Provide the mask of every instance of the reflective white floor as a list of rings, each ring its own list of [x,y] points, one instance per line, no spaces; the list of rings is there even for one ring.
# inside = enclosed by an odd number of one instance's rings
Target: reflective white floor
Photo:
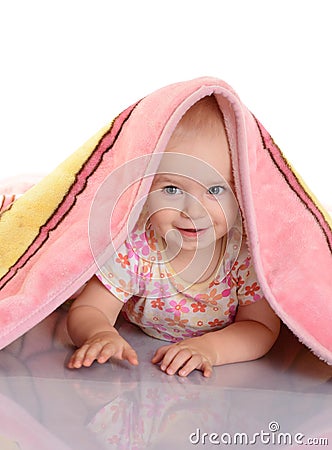
[[[303,448],[303,444],[321,448],[332,446],[332,368],[316,358],[284,328],[277,343],[267,356],[257,361],[215,368],[213,377],[207,380],[197,371],[186,378],[166,375],[149,362],[155,349],[163,343],[145,335],[137,328],[125,322],[118,323],[122,333],[137,350],[140,362],[139,367],[132,367],[125,363],[110,363],[76,371],[68,370],[65,365],[71,350],[64,329],[64,311],[57,311],[27,334],[0,352],[0,450],[37,450],[154,449],[235,448],[250,447]]]

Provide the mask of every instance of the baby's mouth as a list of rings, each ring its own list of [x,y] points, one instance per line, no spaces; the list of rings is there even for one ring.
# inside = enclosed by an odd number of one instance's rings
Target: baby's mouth
[[[186,228],[176,227],[176,228],[181,234],[182,235],[186,237],[197,237],[204,233],[206,230],[206,228],[197,229],[195,228]]]

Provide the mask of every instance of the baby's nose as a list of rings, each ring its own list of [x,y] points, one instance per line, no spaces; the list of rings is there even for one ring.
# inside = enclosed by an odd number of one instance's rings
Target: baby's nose
[[[185,199],[183,206],[183,213],[189,218],[193,220],[204,217],[207,213],[205,208],[203,204],[199,199],[192,195],[188,194],[186,194]]]

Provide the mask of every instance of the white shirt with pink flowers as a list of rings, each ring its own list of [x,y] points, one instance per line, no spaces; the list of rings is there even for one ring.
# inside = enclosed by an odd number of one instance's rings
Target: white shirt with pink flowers
[[[242,234],[235,228],[228,233],[226,246],[223,256],[215,273],[208,280],[191,285],[184,281],[173,270],[170,263],[162,261],[162,242],[156,238],[153,229],[143,230],[136,227],[130,234],[125,242],[96,274],[99,279],[111,293],[124,303],[123,311],[126,318],[131,322],[139,326],[144,332],[153,337],[173,342],[177,342],[183,339],[201,335],[205,333],[223,328],[233,322],[239,305],[243,306],[259,300],[263,297],[247,247],[242,239]]]

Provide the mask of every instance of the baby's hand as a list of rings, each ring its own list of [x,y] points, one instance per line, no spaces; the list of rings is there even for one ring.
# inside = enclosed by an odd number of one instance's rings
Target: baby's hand
[[[88,367],[96,360],[100,363],[105,363],[109,358],[113,357],[120,360],[126,360],[133,365],[138,365],[138,360],[137,355],[133,348],[115,331],[98,332],[85,342],[81,347],[77,349],[71,357],[68,363],[68,368],[79,368],[83,366]]]
[[[168,345],[160,347],[155,353],[152,359],[152,364],[160,363],[160,369],[170,375],[174,375],[177,371],[179,376],[188,376],[193,370],[197,369],[202,371],[205,377],[210,377],[212,373],[212,367],[211,358],[209,355],[209,350],[205,342],[199,337],[194,337],[196,338],[187,339],[175,344]]]

